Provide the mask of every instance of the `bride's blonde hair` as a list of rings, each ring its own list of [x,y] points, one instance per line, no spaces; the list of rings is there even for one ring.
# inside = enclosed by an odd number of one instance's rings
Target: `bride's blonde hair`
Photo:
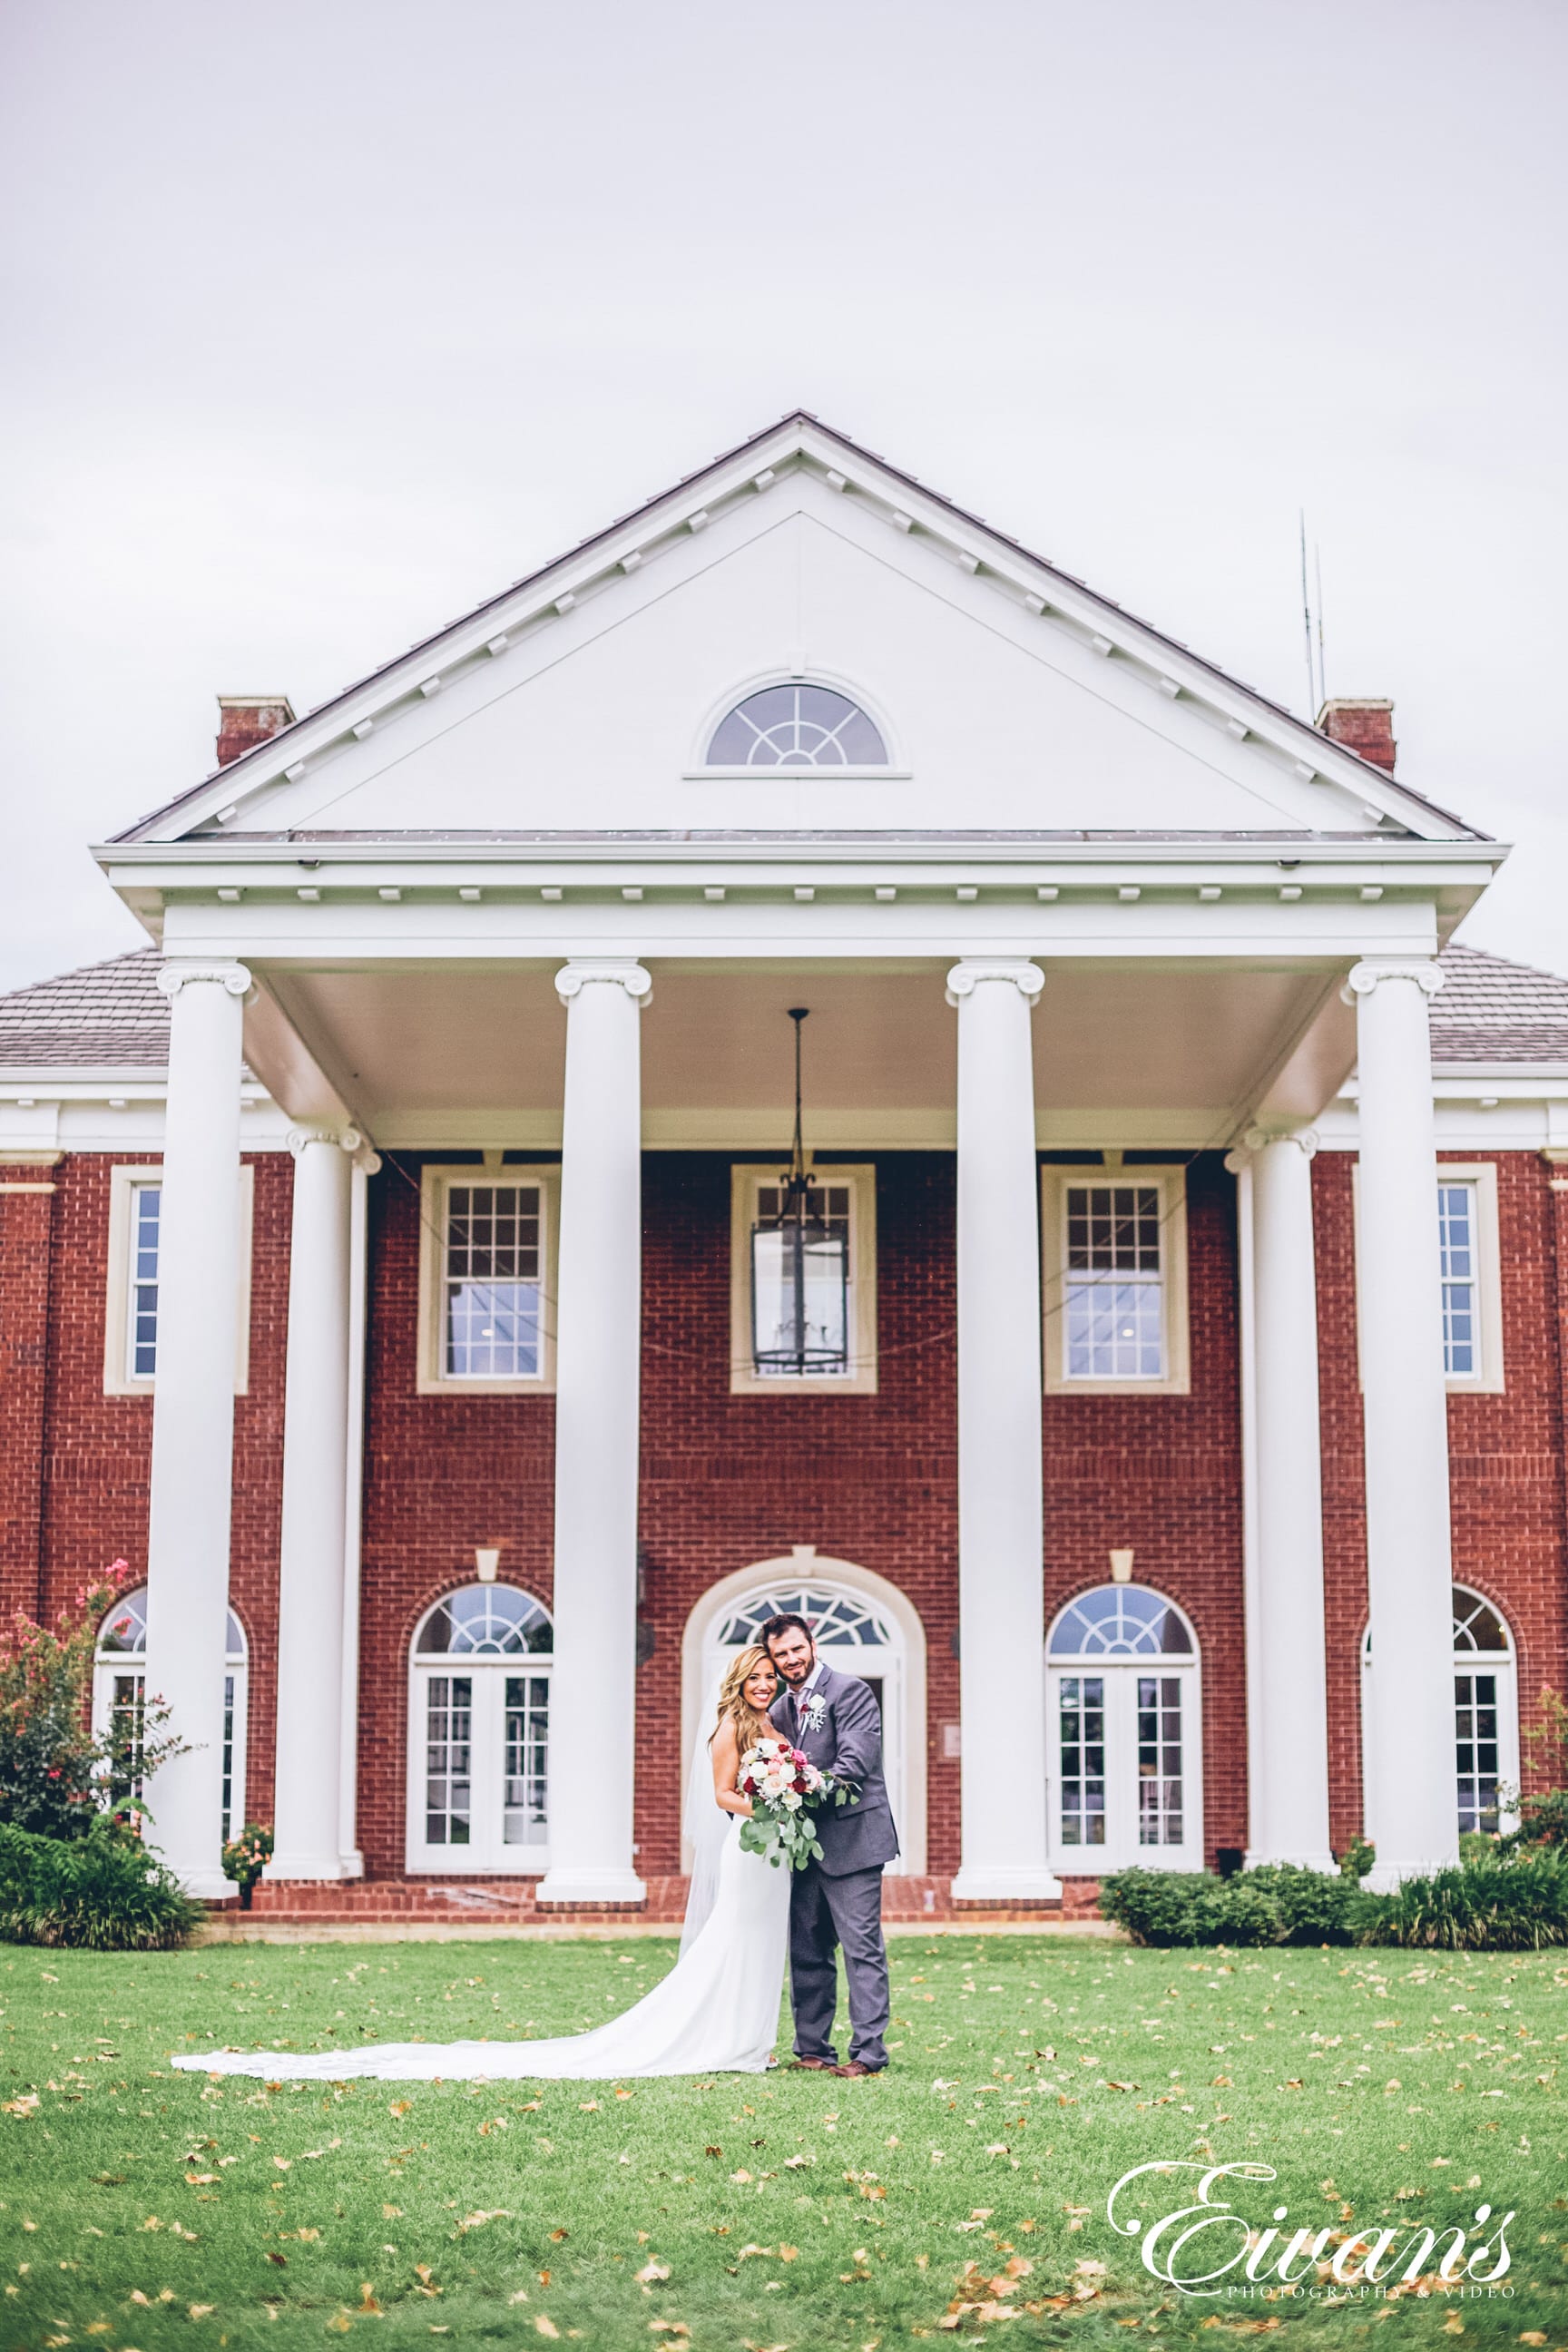
[[[762,1739],[779,1737],[768,1717],[759,1714],[746,1696],[745,1684],[759,1668],[765,1665],[773,1675],[776,1689],[780,1677],[768,1651],[761,1645],[751,1645],[739,1652],[726,1671],[720,1690],[716,1721],[710,1738],[710,1746],[726,1719],[732,1723],[742,1756]]]

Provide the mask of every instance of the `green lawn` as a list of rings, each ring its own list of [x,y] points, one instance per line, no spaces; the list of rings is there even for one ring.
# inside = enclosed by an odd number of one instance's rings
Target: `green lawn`
[[[1198,2342],[1204,2325],[1340,2345],[1425,2343],[1462,2331],[1474,2345],[1568,2344],[1568,2129],[1557,2082],[1568,2026],[1568,1970],[1557,1958],[1443,1959],[1323,1950],[1196,1956],[1044,1939],[921,1937],[894,1942],[893,2070],[866,2082],[787,2074],[626,2084],[267,2086],[171,2073],[173,2047],[570,2032],[627,2002],[674,1959],[669,1941],[212,1948],[133,1958],[0,1948],[5,2114],[0,2116],[0,2346],[295,2347],[356,2334],[373,2345],[574,2340],[611,2352],[889,2347],[954,2333],[1012,2346]],[[1260,2227],[1285,2203],[1290,2230],[1469,2220],[1479,2201],[1512,2209],[1510,2298],[1186,2302],[1149,2276],[1104,2217],[1108,2189],[1134,2164],[1208,2155],[1275,2166],[1278,2181],[1243,2192]],[[1155,2180],[1129,2209],[1145,2222],[1194,2198],[1191,2172]]]

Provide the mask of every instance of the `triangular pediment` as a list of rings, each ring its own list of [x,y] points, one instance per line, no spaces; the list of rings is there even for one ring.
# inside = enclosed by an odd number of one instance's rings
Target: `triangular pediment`
[[[1326,738],[811,418],[798,415],[762,436],[311,714],[122,836],[145,842],[265,836],[525,835],[539,832],[815,830],[1473,839],[1469,830]],[[822,682],[861,704],[881,730],[887,761],[847,772],[724,770],[708,763],[712,730],[731,703],[761,687],[796,680]]]

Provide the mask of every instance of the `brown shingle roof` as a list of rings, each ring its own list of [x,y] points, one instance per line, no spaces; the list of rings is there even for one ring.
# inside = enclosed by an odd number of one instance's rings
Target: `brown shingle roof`
[[[154,986],[162,952],[150,947],[0,995],[0,1070],[68,1066],[160,1070],[167,1065],[169,1004]],[[1447,983],[1432,1003],[1434,1065],[1489,1064],[1512,1066],[1568,1066],[1568,980],[1466,946],[1454,945],[1441,956]]]
[[[62,975],[43,980],[0,996],[0,1067],[23,1068],[99,1066],[158,1071],[167,1066],[170,1004],[155,987],[155,977],[163,959],[158,948],[149,947]]]
[[[1446,983],[1432,1003],[1433,1059],[1436,1066],[1478,1063],[1516,1066],[1568,1065],[1568,979],[1504,960],[1485,950],[1452,944],[1441,957]]]

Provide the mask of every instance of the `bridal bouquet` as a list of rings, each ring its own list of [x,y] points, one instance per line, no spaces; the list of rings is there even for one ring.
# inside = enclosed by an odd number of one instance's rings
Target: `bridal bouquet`
[[[772,1864],[804,1870],[811,1860],[821,1860],[823,1851],[816,1833],[813,1818],[816,1810],[826,1802],[844,1803],[849,1795],[784,1739],[764,1739],[756,1743],[741,1759],[738,1789],[752,1801],[752,1815],[742,1822],[740,1842],[742,1850],[766,1856]]]

